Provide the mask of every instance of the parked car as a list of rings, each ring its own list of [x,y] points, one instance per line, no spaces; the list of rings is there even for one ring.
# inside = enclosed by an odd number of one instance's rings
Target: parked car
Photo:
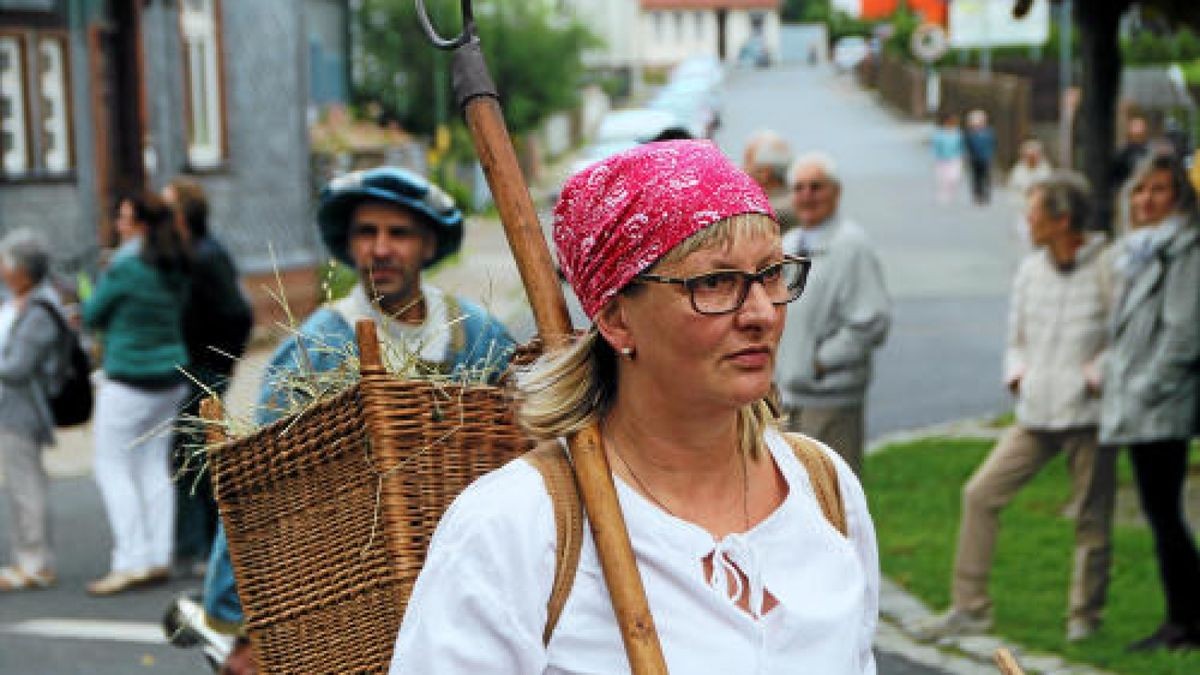
[[[751,35],[738,51],[737,60],[739,67],[747,68],[751,67],[764,68],[770,66],[770,58],[764,41],[761,36],[755,35]]]
[[[653,140],[669,130],[682,128],[685,126],[674,113],[667,110],[636,108],[610,111],[601,121],[594,138],[583,150],[572,166],[572,173],[623,150]]]
[[[839,70],[848,71],[854,68],[870,54],[870,46],[866,39],[860,36],[844,36],[835,43],[832,55],[832,61]]]
[[[697,80],[703,82],[710,88],[716,88],[720,86],[724,78],[724,69],[719,59],[715,56],[702,56],[691,56],[673,68],[669,77],[669,82],[674,83],[684,81]]]
[[[646,107],[670,112],[681,122],[692,136],[699,138],[710,138],[720,123],[721,100],[719,88],[709,79],[697,77],[672,80],[656,93]]]

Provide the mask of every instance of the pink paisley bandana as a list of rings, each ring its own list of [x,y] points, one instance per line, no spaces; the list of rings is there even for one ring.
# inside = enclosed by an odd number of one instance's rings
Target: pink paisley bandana
[[[704,228],[735,215],[755,213],[776,217],[763,190],[725,157],[712,142],[687,140],[649,143],[627,150],[581,170],[566,182],[554,211],[553,234],[561,267],[590,319],[626,284],[677,245]]]

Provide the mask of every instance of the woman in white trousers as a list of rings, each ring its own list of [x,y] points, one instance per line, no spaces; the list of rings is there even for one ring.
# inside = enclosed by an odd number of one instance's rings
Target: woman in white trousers
[[[106,380],[100,384],[94,424],[95,444],[94,472],[112,528],[113,542],[111,570],[145,578],[146,583],[166,579],[173,543],[175,493],[170,474],[168,455],[171,444],[172,422],[188,393],[187,385],[179,384],[156,390],[140,388],[118,381]]]
[[[182,313],[189,289],[189,255],[167,209],[155,195],[147,194],[120,201],[116,224],[123,243],[82,311],[85,325],[103,331],[103,376],[96,403],[94,474],[104,502],[113,537],[110,573],[88,584],[89,594],[109,595],[144,585],[164,582],[168,579],[173,537],[175,498],[168,462],[172,425],[188,391],[182,370],[189,365],[182,335]]]

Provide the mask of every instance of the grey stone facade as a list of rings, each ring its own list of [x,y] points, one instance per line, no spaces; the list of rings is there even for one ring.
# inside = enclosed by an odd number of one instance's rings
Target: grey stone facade
[[[315,263],[321,252],[312,218],[312,201],[309,184],[309,150],[306,119],[308,74],[304,5],[293,0],[257,0],[253,2],[222,2],[222,12],[227,154],[221,168],[197,175],[210,195],[212,228],[237,256],[245,272],[260,272],[270,270],[272,248],[281,267]],[[146,58],[152,82],[164,83],[164,89],[151,97],[151,122],[160,162],[154,184],[159,185],[187,169],[181,53],[176,31],[146,30],[146,54],[161,53],[164,59]],[[173,7],[155,6],[155,14],[172,16],[163,20],[147,11],[147,24],[177,25]]]
[[[141,12],[142,63],[146,104],[146,132],[149,150],[145,153],[146,187],[156,190],[176,175],[188,173],[205,185],[210,197],[212,229],[229,247],[246,273],[271,271],[271,248],[280,269],[313,264],[324,256],[314,225],[307,121],[310,99],[310,55],[314,33],[308,23],[310,14],[324,26],[332,16],[346,18],[346,0],[221,0],[220,11],[226,145],[224,160],[218,167],[192,172],[188,165],[184,67],[177,0],[148,0]],[[45,231],[55,244],[61,268],[90,269],[96,258],[101,211],[112,206],[98,204],[94,128],[87,31],[93,23],[104,18],[107,3],[102,0],[66,0],[71,16],[71,85],[73,104],[74,176],[49,182],[0,182],[0,231],[26,226]]]

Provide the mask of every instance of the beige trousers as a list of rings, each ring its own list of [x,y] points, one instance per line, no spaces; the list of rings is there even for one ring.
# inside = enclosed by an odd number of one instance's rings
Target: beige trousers
[[[850,406],[836,407],[802,407],[788,408],[784,410],[783,426],[788,431],[802,433],[823,442],[838,453],[854,471],[856,475],[861,476],[864,452],[864,410],[862,404]]]
[[[1067,511],[1075,518],[1075,549],[1068,600],[1069,617],[1099,622],[1105,601],[1110,566],[1112,517],[1115,498],[1115,448],[1098,446],[1095,428],[1053,432],[1030,431],[1017,425],[1007,430],[987,458],[963,489],[962,513],[952,589],[955,608],[971,611],[986,610],[991,604],[987,588],[999,525],[999,513],[1046,463],[1060,452],[1065,452],[1073,485],[1073,497]]]
[[[11,564],[28,574],[55,570],[55,561],[50,545],[50,530],[47,499],[48,479],[42,460],[41,446],[28,436],[0,428],[0,460],[3,464],[5,500],[9,519],[10,541],[12,556]]]

